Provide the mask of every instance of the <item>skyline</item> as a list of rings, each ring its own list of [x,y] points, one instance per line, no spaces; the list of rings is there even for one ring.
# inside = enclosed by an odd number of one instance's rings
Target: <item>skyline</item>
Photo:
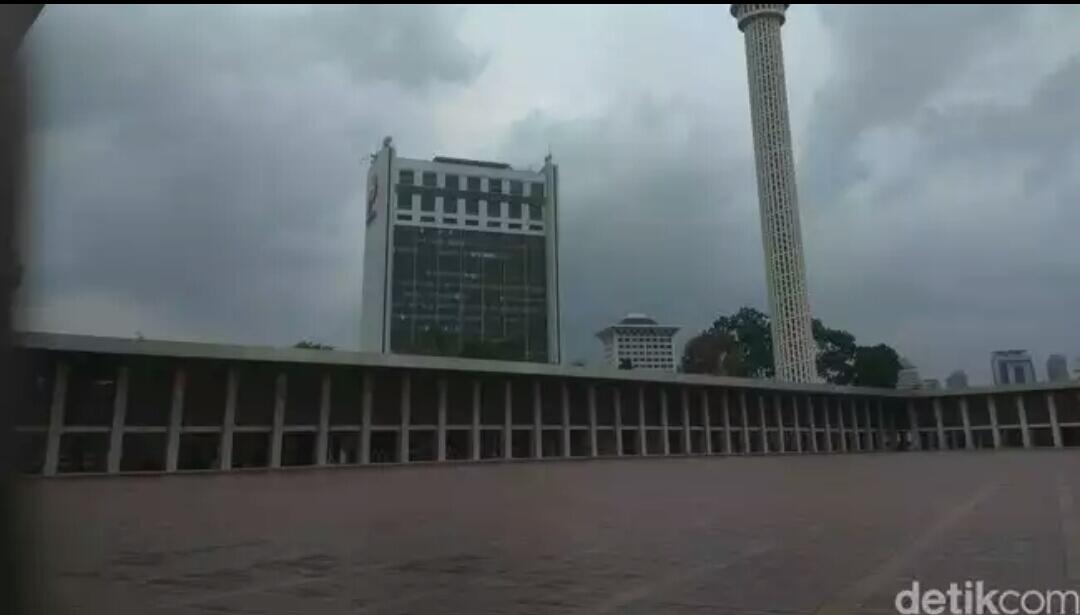
[[[684,326],[683,339],[744,304],[765,307],[742,44],[725,6],[544,9],[376,7],[372,9],[120,9],[49,6],[28,38],[34,162],[32,249],[26,254],[26,300],[47,330],[281,345],[312,337],[345,348],[357,347],[365,158],[387,133],[418,157],[439,153],[537,166],[549,147],[563,170],[565,360],[598,354],[590,333],[625,311],[643,311]],[[1071,307],[1080,302],[1080,257],[1068,243],[1079,223],[1075,102],[1080,100],[1080,14],[1075,7],[920,7],[794,7],[783,31],[813,315],[867,343],[888,342],[930,377],[965,368],[975,382],[989,382],[989,352],[1003,347],[1029,348],[1040,365],[1050,353],[1078,354],[1080,344]]]

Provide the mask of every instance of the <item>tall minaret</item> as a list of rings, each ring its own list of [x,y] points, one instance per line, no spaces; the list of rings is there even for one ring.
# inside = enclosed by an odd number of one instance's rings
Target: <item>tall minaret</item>
[[[733,4],[730,9],[745,37],[748,75],[759,202],[772,327],[772,340],[777,380],[793,382],[813,382],[818,380],[816,372],[816,346],[812,334],[797,198],[780,31],[788,4]]]

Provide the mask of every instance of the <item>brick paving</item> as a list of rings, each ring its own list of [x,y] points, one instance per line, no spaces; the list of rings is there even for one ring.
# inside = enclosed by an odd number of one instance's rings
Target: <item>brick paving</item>
[[[997,587],[1080,589],[1075,502],[1080,502],[1080,452],[1069,450],[610,460],[312,470],[222,474],[32,480],[26,486],[28,513],[38,519],[36,556],[25,569],[49,598],[36,612],[172,614],[247,613],[284,614],[563,613],[891,613],[894,594],[917,577],[924,587],[946,587],[949,582],[980,578]]]

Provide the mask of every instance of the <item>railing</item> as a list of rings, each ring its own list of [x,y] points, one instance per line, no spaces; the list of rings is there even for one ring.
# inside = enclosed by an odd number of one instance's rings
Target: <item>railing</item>
[[[661,456],[838,453],[926,449],[1080,445],[1080,412],[1077,385],[935,394],[631,371],[578,369],[546,365],[294,349],[259,348],[26,333],[19,339],[22,393],[16,408],[18,455],[23,471],[40,474],[146,472],[489,460]]]

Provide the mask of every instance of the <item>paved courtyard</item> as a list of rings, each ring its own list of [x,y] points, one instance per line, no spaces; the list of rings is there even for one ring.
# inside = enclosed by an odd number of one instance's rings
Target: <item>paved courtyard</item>
[[[978,578],[997,588],[1080,589],[1080,451],[1003,451],[771,457],[649,459],[293,471],[289,472],[35,480],[27,484],[29,511],[38,518],[37,559],[26,567],[52,601],[39,612],[171,614],[242,613],[294,614],[519,613],[891,613],[894,594],[916,578],[927,588]]]

